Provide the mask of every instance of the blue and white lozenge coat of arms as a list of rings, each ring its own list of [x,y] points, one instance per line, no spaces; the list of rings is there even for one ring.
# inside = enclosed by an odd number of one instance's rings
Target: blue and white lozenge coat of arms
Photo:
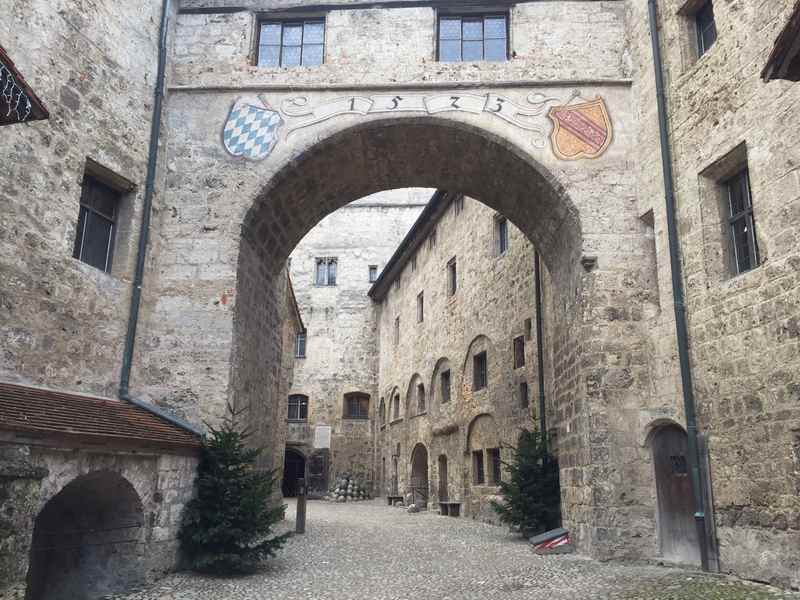
[[[257,96],[239,98],[231,109],[223,130],[223,142],[226,149],[232,156],[240,156],[253,160],[264,160],[271,152],[277,143],[279,130],[283,120],[278,112],[272,109]]]

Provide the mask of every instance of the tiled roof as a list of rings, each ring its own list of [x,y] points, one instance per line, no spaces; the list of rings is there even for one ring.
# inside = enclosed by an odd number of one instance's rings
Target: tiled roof
[[[155,446],[167,448],[200,448],[200,439],[196,434],[129,402],[4,382],[0,382],[0,429],[73,439],[77,441],[95,441],[110,444]]]

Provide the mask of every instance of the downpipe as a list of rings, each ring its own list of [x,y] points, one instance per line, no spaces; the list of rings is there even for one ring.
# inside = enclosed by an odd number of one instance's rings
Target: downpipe
[[[543,345],[543,326],[541,272],[540,257],[538,251],[534,251],[534,258],[535,293],[536,315],[537,362],[538,376],[538,393],[539,425],[543,444],[545,449],[548,449],[546,412],[545,411],[546,407],[545,382]]]
[[[167,35],[169,23],[170,0],[163,0],[160,24],[157,75],[154,93],[154,102],[152,115],[147,167],[141,226],[139,234],[137,259],[134,276],[120,378],[119,389],[119,399],[131,401],[129,386],[136,334],[139,316],[145,263],[148,243],[158,155],[158,144],[161,131],[167,48]]]
[[[662,166],[664,182],[668,240],[672,282],[673,300],[684,408],[686,418],[688,445],[688,459],[691,475],[691,481],[694,504],[694,518],[700,549],[702,570],[709,571],[708,540],[705,521],[705,508],[700,473],[700,461],[693,382],[690,364],[685,299],[681,268],[679,241],[677,227],[674,185],[674,178],[669,137],[663,66],[658,28],[658,16],[656,0],[648,0],[649,20],[655,74]]]

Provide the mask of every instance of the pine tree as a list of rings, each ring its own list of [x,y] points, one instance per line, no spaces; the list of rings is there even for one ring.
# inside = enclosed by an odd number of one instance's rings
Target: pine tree
[[[501,492],[504,498],[503,502],[492,502],[493,509],[499,514],[501,521],[517,528],[527,537],[559,527],[561,521],[559,471],[557,460],[549,453],[542,437],[538,431],[524,431],[520,435],[518,446],[514,450],[511,462],[503,462],[510,475],[509,481],[500,481]]]
[[[283,518],[286,505],[275,506],[271,498],[276,481],[274,471],[258,471],[254,464],[262,449],[247,447],[248,432],[239,430],[236,423],[237,414],[228,406],[228,415],[219,429],[209,427],[209,435],[204,439],[197,480],[197,496],[187,504],[179,537],[183,549],[192,569],[213,574],[236,574],[253,572],[264,559],[273,555],[286,541],[290,534],[275,536],[272,532],[272,526]]]

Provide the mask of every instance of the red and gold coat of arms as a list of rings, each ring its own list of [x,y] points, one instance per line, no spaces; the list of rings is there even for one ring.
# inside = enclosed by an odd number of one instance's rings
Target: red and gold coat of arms
[[[612,141],[612,125],[604,102],[600,97],[592,101],[569,105],[553,106],[548,113],[548,117],[552,120],[554,127],[551,137],[552,148],[555,155],[562,160],[576,160],[584,158],[594,159],[603,154]]]

